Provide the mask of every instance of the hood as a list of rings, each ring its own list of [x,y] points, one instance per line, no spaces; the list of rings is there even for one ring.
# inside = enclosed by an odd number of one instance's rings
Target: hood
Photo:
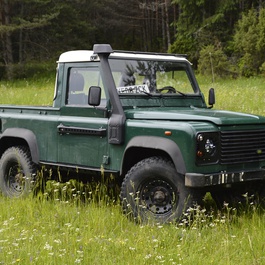
[[[249,114],[240,113],[236,112],[215,110],[211,109],[201,109],[197,108],[187,109],[174,109],[162,108],[158,109],[146,108],[148,109],[143,108],[139,109],[127,110],[125,112],[127,119],[155,120],[160,120],[183,121],[202,121],[209,122],[213,123],[217,125],[232,125],[255,124],[265,124],[265,117]]]

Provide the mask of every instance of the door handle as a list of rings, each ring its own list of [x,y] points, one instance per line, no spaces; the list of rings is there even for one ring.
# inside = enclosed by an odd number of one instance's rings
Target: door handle
[[[100,136],[106,136],[107,132],[106,134],[107,130],[105,128],[101,128],[97,129],[91,128],[78,127],[70,126],[66,126],[61,123],[57,127],[57,132],[61,135],[73,134],[78,135],[83,135]]]

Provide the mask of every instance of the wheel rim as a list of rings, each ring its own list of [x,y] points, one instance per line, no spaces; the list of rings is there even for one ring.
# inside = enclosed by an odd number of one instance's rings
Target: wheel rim
[[[23,192],[25,184],[25,176],[22,169],[21,170],[21,166],[15,162],[12,163],[11,162],[7,171],[6,177],[7,185],[9,188],[11,192],[15,193],[20,194]]]
[[[159,215],[164,215],[172,212],[174,206],[177,205],[178,200],[178,196],[171,185],[167,182],[163,180],[151,180],[145,183],[140,193],[141,198],[142,202],[148,210],[154,214]]]

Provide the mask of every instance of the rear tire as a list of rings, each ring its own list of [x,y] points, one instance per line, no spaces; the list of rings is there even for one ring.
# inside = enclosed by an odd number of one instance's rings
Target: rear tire
[[[124,213],[132,217],[139,222],[154,222],[165,223],[175,221],[180,221],[184,212],[202,198],[196,190],[185,187],[183,176],[177,173],[176,169],[171,161],[161,157],[152,157],[143,160],[134,165],[126,175],[122,184],[120,196]]]
[[[32,162],[30,153],[28,148],[21,146],[11,147],[6,150],[3,154],[0,161],[0,188],[3,194],[8,197],[18,197],[27,196],[30,192],[33,185],[33,177],[36,172],[33,162]]]

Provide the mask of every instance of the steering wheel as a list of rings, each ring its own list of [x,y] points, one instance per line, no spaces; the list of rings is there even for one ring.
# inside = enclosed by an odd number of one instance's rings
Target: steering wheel
[[[166,86],[160,89],[158,89],[159,92],[166,91],[167,89],[167,93],[176,93],[176,91],[174,87],[170,86]]]

